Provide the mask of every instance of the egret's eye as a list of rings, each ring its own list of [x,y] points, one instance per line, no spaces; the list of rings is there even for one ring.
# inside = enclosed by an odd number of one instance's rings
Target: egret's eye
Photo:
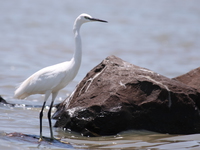
[[[90,20],[90,18],[86,16],[83,18],[88,19]]]

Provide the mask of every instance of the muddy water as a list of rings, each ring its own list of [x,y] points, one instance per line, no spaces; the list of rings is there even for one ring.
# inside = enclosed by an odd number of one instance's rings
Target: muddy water
[[[109,55],[115,55],[133,64],[150,69],[158,73],[171,78],[185,73],[200,66],[200,1],[196,0],[159,0],[151,1],[145,0],[141,1],[131,0],[124,1],[120,0],[116,1],[98,1],[87,0],[74,2],[66,0],[60,0],[56,1],[50,0],[36,0],[32,1],[18,0],[0,1],[0,69],[0,94],[8,101],[12,103],[35,105],[41,105],[44,97],[40,95],[34,95],[29,97],[25,100],[19,100],[13,99],[13,94],[16,86],[34,72],[44,67],[68,60],[72,57],[74,46],[74,41],[72,29],[74,20],[79,14],[84,12],[101,19],[107,20],[109,24],[97,23],[83,24],[81,31],[83,47],[83,53],[82,64],[78,74],[74,81],[61,91],[56,99],[56,103],[61,102],[72,92],[76,85],[86,74],[90,70]],[[69,131],[63,131],[59,129],[54,129],[54,135],[73,144],[75,148],[86,149],[128,149],[132,148],[141,149],[199,149],[200,134],[188,135],[174,135],[162,134],[146,131],[130,131],[121,133],[113,136],[92,138],[84,137]],[[38,116],[41,108],[22,107],[23,105],[14,108],[1,105],[0,108],[0,133],[19,132],[37,135],[39,134],[39,123]],[[6,141],[0,138],[0,148],[9,150],[14,149],[38,149],[36,145],[11,141]],[[45,136],[49,136],[49,131],[47,119],[45,116],[43,129]],[[51,149],[61,149],[53,147],[46,147]],[[45,114],[49,108],[45,107]],[[45,147],[39,147],[40,150]]]

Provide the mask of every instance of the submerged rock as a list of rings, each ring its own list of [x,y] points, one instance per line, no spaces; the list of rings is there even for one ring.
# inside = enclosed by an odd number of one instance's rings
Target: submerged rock
[[[200,119],[199,108],[200,94],[197,90],[178,81],[173,80],[147,69],[139,67],[124,61],[114,56],[109,56],[87,74],[85,78],[78,84],[74,92],[62,103],[58,107],[57,112],[53,115],[54,119],[57,119],[55,126],[78,132],[86,136],[111,135],[119,133],[119,132],[131,129],[143,129],[162,133],[179,134],[200,133]]]
[[[43,137],[43,140],[39,142],[39,139],[40,137],[36,135],[25,134],[17,132],[12,133],[8,133],[2,132],[0,134],[0,139],[6,140],[7,141],[18,142],[22,145],[23,143],[23,145],[29,143],[27,144],[31,144],[31,147],[34,147],[38,149],[43,149],[44,146],[44,149],[50,149],[61,148],[70,149],[74,149],[74,148],[70,143],[63,141],[60,139],[55,139],[53,140],[47,137]]]

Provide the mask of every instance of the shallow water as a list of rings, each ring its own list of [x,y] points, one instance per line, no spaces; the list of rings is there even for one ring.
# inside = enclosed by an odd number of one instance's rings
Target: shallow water
[[[29,97],[25,100],[19,100],[13,99],[13,94],[16,86],[34,72],[44,67],[68,60],[72,57],[74,48],[74,41],[72,29],[74,19],[81,13],[85,12],[97,18],[106,20],[110,23],[92,23],[84,24],[81,30],[83,49],[82,64],[76,79],[60,92],[55,102],[58,103],[65,99],[73,90],[78,82],[85,76],[87,72],[102,61],[106,57],[110,55],[115,55],[133,64],[150,69],[158,73],[171,78],[185,73],[200,66],[200,1],[196,0],[157,0],[151,1],[145,0],[141,1],[131,0],[124,1],[120,0],[116,1],[98,1],[86,0],[75,2],[67,0],[36,0],[32,1],[18,0],[0,1],[0,62],[0,94],[9,102],[14,103],[36,105],[41,105],[44,97],[40,95],[34,95]],[[200,134],[188,135],[174,135],[162,134],[146,131],[131,131],[120,133],[114,136],[90,138],[81,136],[75,133],[58,129],[54,129],[55,136],[60,137],[64,140],[72,143],[75,148],[86,149],[128,149],[132,148],[139,149],[199,149]],[[39,135],[39,121],[38,117],[40,108],[18,107],[13,108],[5,106],[0,106],[0,132],[18,132]],[[38,149],[35,145],[33,145],[0,139],[0,148],[8,150],[15,149]],[[44,116],[43,130],[45,136],[49,136],[48,120]],[[53,147],[46,147],[52,149],[58,149]],[[49,111],[47,106],[45,112]],[[40,147],[39,149],[46,149],[44,147]]]

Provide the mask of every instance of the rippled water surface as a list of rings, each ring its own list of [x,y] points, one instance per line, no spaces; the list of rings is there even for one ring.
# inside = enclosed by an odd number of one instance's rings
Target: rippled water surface
[[[16,86],[33,73],[44,67],[68,60],[72,57],[74,48],[74,41],[72,29],[73,23],[76,17],[81,13],[87,13],[97,18],[106,20],[110,23],[89,23],[82,26],[81,31],[83,50],[82,64],[78,74],[74,81],[61,91],[56,99],[56,103],[62,102],[73,90],[78,82],[95,66],[100,63],[103,59],[110,55],[115,55],[133,64],[150,69],[169,78],[178,76],[200,66],[200,0],[156,0],[152,1],[144,0],[139,1],[135,0],[100,1],[84,0],[80,1],[58,0],[32,0],[28,1],[24,0],[7,0],[0,2],[0,64],[0,93],[8,102],[21,104],[38,105],[42,105],[44,96],[38,95],[33,95],[24,100],[13,99],[13,94]],[[155,133],[147,131],[127,131],[114,136],[90,138],[81,136],[75,133],[58,129],[54,129],[54,133],[56,137],[60,137],[65,141],[72,143],[75,148],[86,149],[128,149],[132,148],[139,149],[200,149],[200,134],[188,135],[172,135]],[[14,108],[0,105],[0,133],[20,132],[30,134],[39,135],[39,121],[38,116],[41,108],[35,108],[19,106]],[[37,147],[37,145],[12,141],[7,141],[0,138],[0,149],[4,149],[8,150],[15,149],[63,149],[52,147]],[[45,116],[43,128],[45,136],[49,136],[49,131],[47,119]],[[45,107],[45,114],[49,108]]]

